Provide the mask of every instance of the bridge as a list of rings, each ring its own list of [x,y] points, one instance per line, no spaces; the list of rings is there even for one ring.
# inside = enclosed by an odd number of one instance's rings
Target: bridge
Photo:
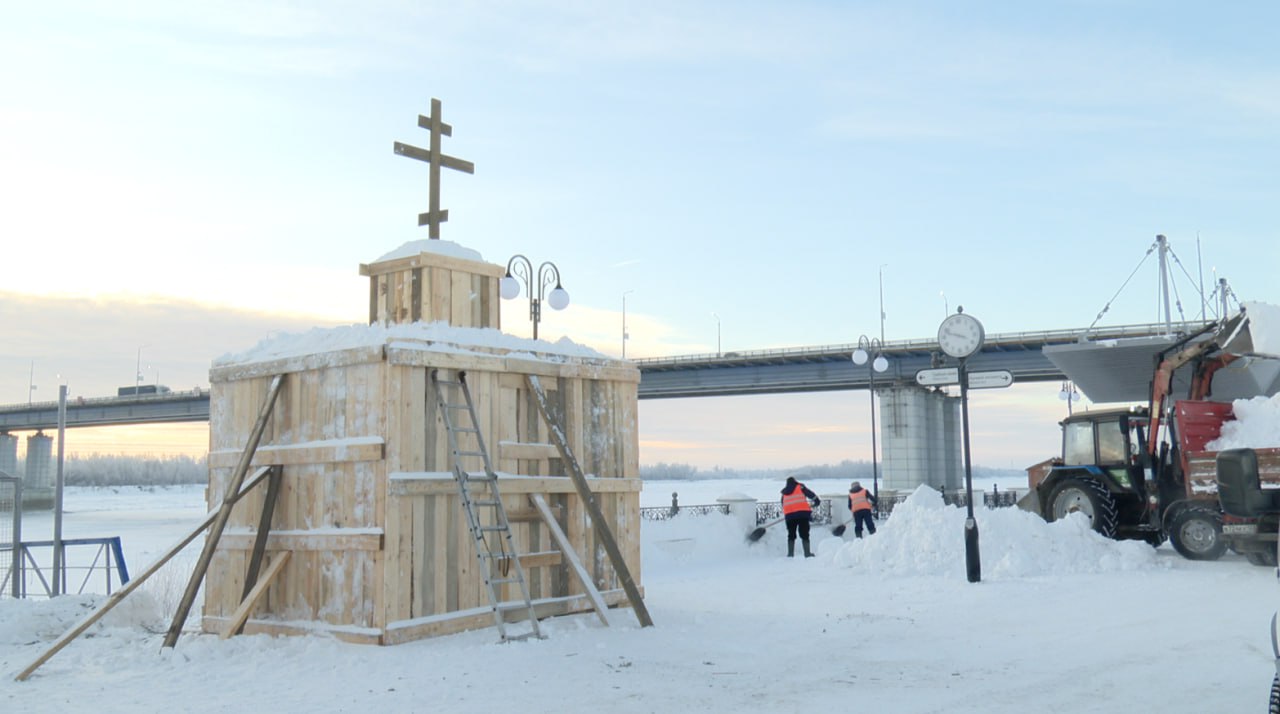
[[[858,366],[849,358],[858,345],[851,344],[734,352],[633,360],[641,373],[639,399],[676,398],[869,389],[871,379],[870,364]],[[982,351],[969,359],[970,370],[1008,370],[1017,382],[1039,382],[1061,380],[1065,375],[1042,353],[1045,346],[1094,341],[1168,334],[1167,325],[1163,323],[1098,328],[1008,333],[987,335]],[[209,421],[209,391],[198,389],[191,391],[95,398],[77,398],[67,402],[66,425],[72,427]],[[886,342],[881,348],[890,365],[888,372],[874,376],[877,384],[914,384],[915,372],[935,366],[938,347],[935,338]],[[57,428],[58,404],[54,402],[0,406],[0,432]],[[1189,332],[1201,328],[1205,323],[1175,323],[1174,331]]]

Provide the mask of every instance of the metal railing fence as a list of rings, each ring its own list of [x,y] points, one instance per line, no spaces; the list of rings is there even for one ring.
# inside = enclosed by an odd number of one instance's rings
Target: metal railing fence
[[[0,549],[13,548],[16,556],[3,575],[14,584],[9,592],[16,598],[37,597],[53,597],[53,578],[59,578],[59,592],[66,594],[82,594],[90,592],[110,595],[113,590],[129,582],[129,575],[119,535],[114,537],[63,539],[62,544],[63,553],[61,573],[54,573],[52,563],[54,541],[18,541],[14,543],[0,543]],[[67,548],[75,549],[74,557],[68,558]],[[101,589],[95,582],[95,576],[101,576]],[[68,576],[74,574],[75,581],[68,584]]]
[[[641,520],[654,521],[668,520],[680,514],[688,514],[698,516],[713,514],[729,515],[730,511],[729,503],[681,506],[673,493],[672,505],[656,507],[641,507],[640,512]],[[1022,494],[1016,490],[981,492],[982,505],[988,509],[1014,507]],[[782,517],[780,502],[757,502],[755,518],[757,525]],[[886,517],[891,514],[895,506],[905,501],[911,494],[907,492],[881,495],[878,509],[880,517]],[[815,525],[832,524],[832,505],[830,499],[824,499],[813,512],[810,522]],[[942,492],[944,503],[951,506],[964,507],[967,503],[966,493],[962,491]]]
[[[15,598],[19,596],[20,586],[19,576],[21,559],[20,543],[21,539],[22,491],[22,479],[0,473],[0,597],[9,594]]]

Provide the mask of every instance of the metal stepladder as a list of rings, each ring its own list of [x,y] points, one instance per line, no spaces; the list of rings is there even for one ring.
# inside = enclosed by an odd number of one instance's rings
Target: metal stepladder
[[[460,498],[474,542],[480,569],[493,610],[495,622],[502,641],[542,638],[527,579],[513,540],[509,521],[499,491],[497,474],[493,471],[463,370],[458,371],[456,380],[445,380],[436,368],[431,373],[438,406],[445,425],[452,459],[452,468],[458,487]],[[528,631],[511,633],[505,613],[523,608],[527,613]],[[464,457],[481,457],[484,475],[471,475],[462,465]],[[517,583],[521,600],[503,600],[500,592],[503,586]],[[472,490],[474,484],[481,484],[477,493]],[[491,517],[482,519],[481,512]]]

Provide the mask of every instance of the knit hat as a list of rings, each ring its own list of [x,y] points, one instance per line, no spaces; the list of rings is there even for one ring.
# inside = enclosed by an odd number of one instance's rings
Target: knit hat
[[[789,487],[796,485],[796,480],[794,476],[788,476],[786,480],[786,485]]]
[[[850,488],[850,491],[855,491],[861,488],[861,485],[859,481],[853,481]]]

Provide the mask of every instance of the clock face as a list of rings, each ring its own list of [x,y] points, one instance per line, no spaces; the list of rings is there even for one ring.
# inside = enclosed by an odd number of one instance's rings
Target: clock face
[[[984,334],[982,324],[975,318],[965,313],[957,313],[946,318],[939,327],[938,334],[938,342],[941,349],[947,355],[957,358],[965,358],[977,352],[983,344]]]

